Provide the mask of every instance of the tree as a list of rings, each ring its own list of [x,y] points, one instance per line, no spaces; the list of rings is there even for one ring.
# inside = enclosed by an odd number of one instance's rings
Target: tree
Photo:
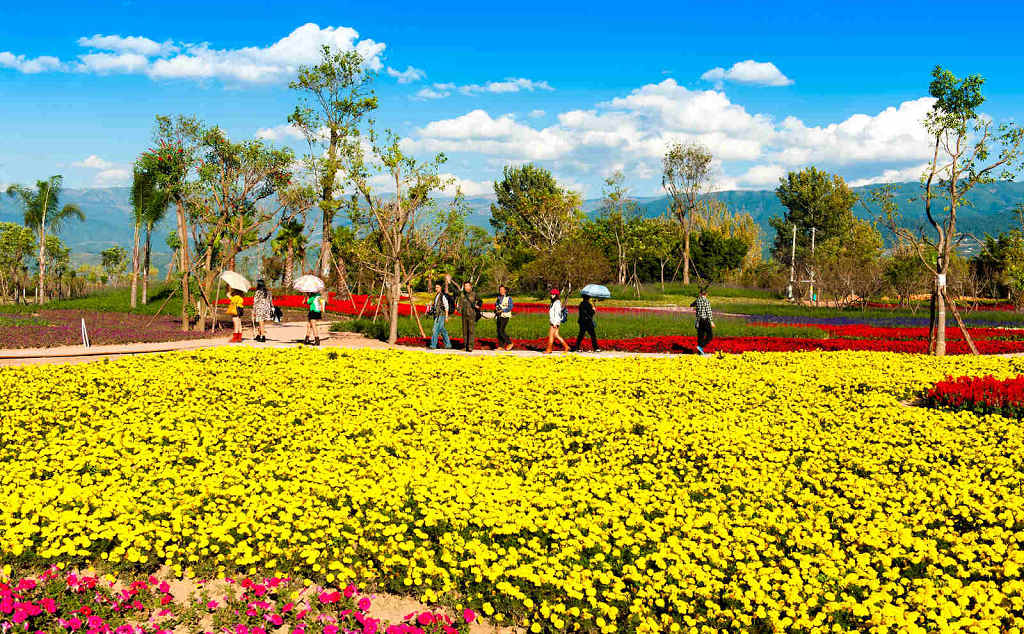
[[[303,262],[306,256],[307,242],[304,225],[300,220],[292,218],[282,223],[277,232],[271,244],[273,252],[278,256],[283,258],[283,283],[286,288],[291,288],[294,272],[296,256]]]
[[[0,224],[0,299],[10,294],[16,303],[19,297],[19,288],[23,290],[26,279],[26,259],[35,248],[36,240],[31,229],[18,224],[5,222]]]
[[[935,237],[929,237],[923,230],[916,232],[901,227],[898,209],[890,187],[875,192],[874,199],[881,205],[887,226],[900,238],[917,246],[920,258],[933,274],[934,284],[931,301],[929,351],[936,356],[944,356],[946,349],[946,306],[950,306],[973,353],[977,350],[963,322],[947,294],[947,279],[957,255],[956,251],[966,236],[958,231],[957,222],[960,209],[969,204],[968,195],[976,185],[1000,179],[1011,181],[1024,166],[1024,128],[1009,122],[994,128],[992,120],[979,114],[978,110],[985,101],[982,90],[985,79],[978,74],[959,79],[950,71],[936,65],[928,91],[935,101],[923,124],[932,139],[932,157],[923,175],[922,184],[925,217]],[[935,260],[931,263],[926,256],[927,250],[934,250]]]
[[[703,230],[697,235],[692,254],[692,264],[695,272],[704,285],[713,282],[721,281],[725,273],[740,268],[750,246],[738,237],[726,237],[714,230]]]
[[[192,267],[189,245],[189,223],[188,208],[190,197],[193,193],[196,170],[198,166],[197,149],[203,126],[196,118],[181,116],[173,117],[157,115],[154,136],[157,146],[142,154],[137,162],[141,169],[148,171],[155,178],[155,186],[165,194],[169,203],[175,205],[177,220],[177,264],[181,279],[182,301],[181,315],[182,331],[189,330],[188,312],[191,307],[191,271]]]
[[[325,280],[329,275],[332,258],[331,241],[333,219],[341,204],[335,197],[339,177],[346,163],[346,157],[360,150],[360,124],[365,116],[377,108],[379,102],[370,87],[375,75],[365,67],[363,58],[355,51],[339,52],[325,45],[321,52],[321,62],[313,66],[299,68],[297,78],[288,85],[300,93],[300,102],[287,120],[302,132],[311,151],[306,160],[316,185],[322,218],[322,237],[319,270]],[[346,280],[345,271],[339,271],[339,279]],[[344,261],[337,261],[338,267],[344,267]]]
[[[920,259],[916,245],[900,244],[893,248],[891,256],[883,262],[883,277],[887,284],[897,296],[898,306],[909,306],[914,313],[917,309],[918,303],[913,300],[914,296],[927,292],[929,285],[929,270]]]
[[[56,283],[56,289],[59,300],[64,296],[63,289],[69,277],[73,277],[73,273],[70,269],[70,251],[56,235],[47,235],[46,239],[44,257],[47,267]],[[70,296],[70,284],[68,284],[69,291]]]
[[[141,304],[147,303],[148,295],[148,280],[150,268],[151,233],[154,225],[162,220],[168,208],[168,196],[157,185],[157,176],[136,164],[133,170],[133,178],[130,196],[133,214],[134,230],[131,270],[130,306],[134,308],[137,304],[138,281],[141,271],[142,281]],[[144,229],[145,235],[143,249],[144,253],[140,254],[140,234]]]
[[[202,257],[203,280],[200,289],[204,302],[201,306],[200,321],[205,328],[206,317],[213,311],[212,297],[218,274],[223,270],[237,268],[236,258],[244,249],[268,242],[280,225],[304,213],[312,204],[313,194],[310,188],[292,184],[291,167],[295,159],[291,150],[274,148],[261,139],[232,142],[219,127],[213,127],[202,132],[199,148],[203,158],[189,204],[198,256]]]
[[[851,225],[844,233],[830,237],[817,245],[813,260],[813,264],[820,293],[831,296],[836,306],[855,302],[865,302],[884,288],[885,280],[881,258],[883,245],[883,238],[873,223],[855,218]]]
[[[520,167],[504,167],[502,180],[494,182],[495,202],[491,206],[491,225],[495,228],[498,244],[514,252],[525,250],[535,253],[560,243],[576,232],[582,219],[582,201],[579,194],[560,188],[551,173],[547,170],[532,164],[527,164]]]
[[[702,212],[696,216],[696,226],[703,231],[713,231],[726,238],[738,238],[748,246],[747,253],[743,260],[742,267],[747,268],[755,267],[760,263],[762,255],[762,236],[760,226],[749,213],[733,213],[722,201],[715,199],[705,199],[702,203]]]
[[[625,284],[628,276],[628,257],[627,230],[629,222],[637,215],[638,204],[629,195],[629,190],[625,186],[625,177],[621,171],[615,171],[612,175],[606,178],[600,212],[596,222],[598,233],[605,245],[605,250],[612,252],[616,268],[616,284]]]
[[[388,291],[388,304],[390,324],[388,342],[393,343],[397,340],[398,324],[398,307],[403,281],[408,281],[409,276],[403,266],[403,259],[410,242],[410,233],[415,231],[419,211],[428,201],[432,192],[443,188],[446,183],[438,174],[439,168],[447,159],[440,153],[428,162],[420,162],[401,151],[399,138],[388,131],[380,138],[371,127],[368,135],[371,145],[371,163],[366,163],[361,147],[349,147],[347,156],[348,166],[356,192],[350,201],[350,218],[365,227],[374,238],[364,257],[364,262],[382,276]],[[394,188],[394,197],[384,198],[374,188],[372,178],[375,173],[386,176]]]
[[[700,144],[688,144],[674,143],[668,149],[663,159],[662,186],[672,199],[672,210],[683,231],[683,284],[689,284],[690,256],[690,234],[692,229],[693,217],[698,211],[701,198],[710,186],[713,158],[710,150]]]
[[[125,266],[128,260],[128,252],[122,247],[116,245],[104,250],[100,253],[101,259],[101,265],[109,279],[113,280],[125,270]]]
[[[601,283],[611,278],[613,266],[604,255],[592,244],[575,236],[571,236],[555,246],[542,252],[524,268],[521,279],[523,284],[536,289],[557,288],[568,294],[573,289],[577,289],[588,283]]]
[[[790,172],[781,181],[775,192],[780,202],[786,209],[784,217],[770,217],[769,222],[776,232],[772,253],[777,261],[785,265],[790,265],[793,230],[796,226],[795,267],[797,271],[807,271],[811,248],[811,229],[814,229],[814,241],[822,242],[847,232],[853,223],[853,208],[858,198],[841,177],[819,170],[812,166],[800,171]]]
[[[35,231],[39,247],[38,265],[39,281],[36,291],[36,301],[40,304],[46,301],[45,279],[46,271],[46,262],[45,247],[47,243],[47,230],[58,232],[63,224],[72,217],[82,221],[86,220],[84,214],[78,206],[73,204],[59,205],[59,200],[62,187],[62,176],[56,175],[45,181],[38,181],[34,190],[21,185],[11,185],[7,191],[8,195],[20,197],[24,213],[24,224]]]

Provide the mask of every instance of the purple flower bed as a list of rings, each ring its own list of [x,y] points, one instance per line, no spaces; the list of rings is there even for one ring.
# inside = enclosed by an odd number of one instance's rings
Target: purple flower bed
[[[42,310],[35,314],[15,313],[0,313],[0,348],[7,349],[50,347],[81,344],[81,321],[84,317],[91,344],[98,345],[175,341],[211,337],[210,332],[182,332],[178,321],[170,316],[159,316],[147,327],[153,316],[124,313],[74,310]]]

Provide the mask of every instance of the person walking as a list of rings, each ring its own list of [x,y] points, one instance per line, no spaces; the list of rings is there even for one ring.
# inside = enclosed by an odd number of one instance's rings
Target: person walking
[[[275,314],[272,297],[263,279],[259,279],[254,292],[253,309],[253,317],[256,330],[254,339],[259,342],[266,342],[265,323],[274,320]]]
[[[566,312],[562,304],[560,297],[560,291],[557,289],[552,289],[550,293],[549,322],[549,331],[548,335],[547,346],[544,352],[546,354],[551,354],[553,345],[556,340],[563,346],[565,353],[570,350],[569,346],[561,336],[559,332],[560,326],[566,319]]]
[[[711,306],[707,296],[707,288],[702,288],[699,292],[698,296],[690,305],[695,309],[696,319],[697,343],[697,350],[699,354],[704,355],[704,348],[712,341],[714,324]]]
[[[459,312],[461,313],[462,331],[465,352],[473,352],[475,341],[475,324],[480,314],[479,312],[482,302],[473,290],[471,283],[467,282],[463,284],[463,289],[459,296],[458,305]]]
[[[242,292],[235,289],[230,289],[228,295],[228,306],[225,312],[232,318],[233,332],[230,342],[235,343],[242,341],[242,328],[241,321],[244,311],[244,300]]]
[[[434,320],[431,338],[429,348],[433,350],[437,348],[439,336],[443,339],[445,349],[452,349],[451,342],[445,324],[451,309],[448,298],[443,291],[443,287],[441,283],[435,283],[435,296],[428,311],[433,315]]]
[[[319,292],[307,293],[307,304],[308,308],[306,332],[304,342],[305,344],[320,345],[320,339],[318,331],[318,323],[322,318],[322,314],[324,307],[323,298]],[[311,342],[310,336],[314,337]]]
[[[585,335],[589,334],[592,346],[593,352],[601,352],[596,335],[596,310],[589,295],[584,295],[578,310],[579,333],[572,351],[579,351],[583,342]]]
[[[512,315],[513,303],[506,286],[500,285],[498,288],[498,295],[495,302],[495,313],[498,343],[498,349],[508,350],[512,350],[513,344],[511,339],[506,332],[507,325]]]

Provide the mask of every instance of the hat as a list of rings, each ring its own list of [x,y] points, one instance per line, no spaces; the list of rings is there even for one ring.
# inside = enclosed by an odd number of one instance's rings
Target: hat
[[[552,288],[554,289],[551,289],[550,294],[552,296],[558,296],[560,295],[560,291],[556,288]]]

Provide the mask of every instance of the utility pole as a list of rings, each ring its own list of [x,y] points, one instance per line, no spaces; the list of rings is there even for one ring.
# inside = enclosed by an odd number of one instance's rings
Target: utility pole
[[[815,276],[815,272],[813,267],[815,246],[815,241],[816,227],[811,227],[811,262],[809,279],[810,277],[810,292],[811,300],[816,303],[816,297],[814,289]]]
[[[791,271],[789,283],[787,290],[787,296],[789,300],[793,300],[793,286],[795,275],[795,256],[796,234],[796,227],[794,223],[793,227],[791,253]]]

